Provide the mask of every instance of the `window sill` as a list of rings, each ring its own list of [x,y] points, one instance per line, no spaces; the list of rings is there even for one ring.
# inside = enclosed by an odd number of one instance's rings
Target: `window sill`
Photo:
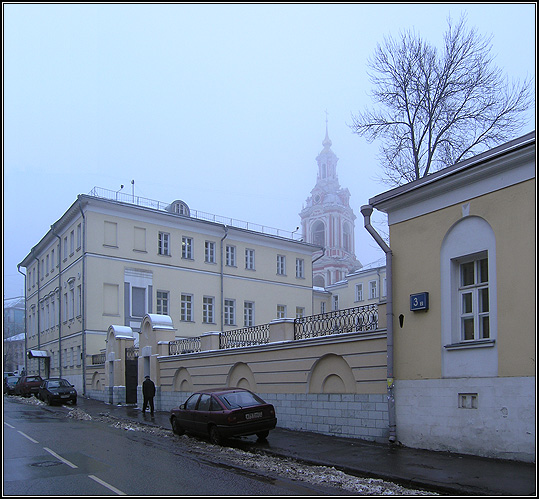
[[[454,350],[474,348],[487,348],[495,346],[495,339],[484,339],[482,340],[473,340],[445,345],[444,348],[448,350]]]

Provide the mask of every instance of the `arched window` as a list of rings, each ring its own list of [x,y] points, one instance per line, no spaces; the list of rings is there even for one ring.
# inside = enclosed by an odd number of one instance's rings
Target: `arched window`
[[[321,246],[325,246],[325,226],[322,221],[318,221],[313,224],[311,232],[311,237],[312,243]]]

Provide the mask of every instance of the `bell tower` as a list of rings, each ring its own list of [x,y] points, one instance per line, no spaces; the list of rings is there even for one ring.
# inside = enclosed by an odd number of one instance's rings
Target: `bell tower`
[[[325,247],[324,251],[317,255],[313,264],[313,286],[324,287],[344,279],[347,274],[363,267],[355,255],[355,239],[354,234],[356,217],[349,204],[350,193],[348,189],[340,187],[337,174],[337,157],[331,148],[332,144],[328,134],[328,123],[326,118],[326,134],[322,143],[323,149],[316,158],[318,168],[317,181],[300,214],[303,239],[308,242]]]

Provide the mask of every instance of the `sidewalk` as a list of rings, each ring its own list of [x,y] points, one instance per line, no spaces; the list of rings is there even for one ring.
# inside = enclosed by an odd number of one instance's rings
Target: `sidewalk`
[[[290,457],[306,463],[334,467],[352,475],[385,479],[409,487],[425,488],[445,494],[472,495],[536,495],[537,490],[536,465],[532,464],[483,458],[466,455],[411,449],[393,445],[372,443],[357,439],[343,438],[312,433],[277,428],[270,432],[267,445],[257,446],[257,450],[280,457]],[[78,407],[92,416],[107,413],[112,416],[141,423],[170,429],[169,413],[157,411],[153,417],[135,407],[110,405],[99,401],[78,397]]]

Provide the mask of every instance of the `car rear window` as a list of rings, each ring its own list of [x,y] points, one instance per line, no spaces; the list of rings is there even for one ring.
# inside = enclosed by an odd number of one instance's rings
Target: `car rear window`
[[[27,377],[26,380],[28,382],[41,381],[41,378],[39,377],[33,376],[35,377]]]
[[[231,409],[238,408],[253,406],[264,404],[264,401],[254,394],[247,392],[233,392],[219,395],[220,400],[223,401],[226,406]]]

